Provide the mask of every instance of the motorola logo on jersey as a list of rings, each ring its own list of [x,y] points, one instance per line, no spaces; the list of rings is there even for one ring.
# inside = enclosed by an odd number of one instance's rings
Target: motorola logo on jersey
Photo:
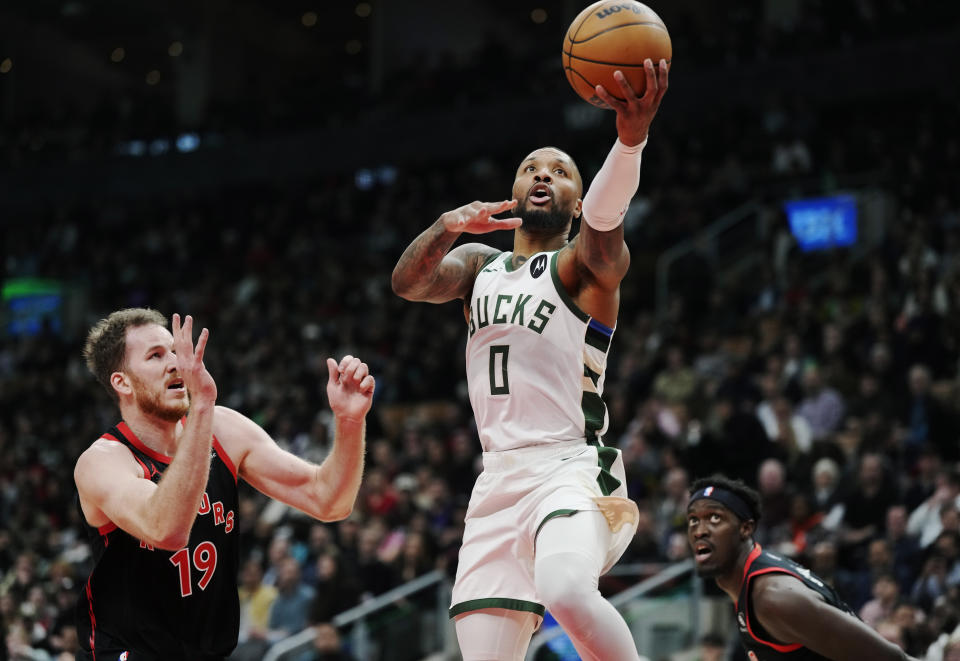
[[[547,255],[541,254],[536,257],[530,264],[530,272],[533,278],[537,278],[546,271],[547,261]]]

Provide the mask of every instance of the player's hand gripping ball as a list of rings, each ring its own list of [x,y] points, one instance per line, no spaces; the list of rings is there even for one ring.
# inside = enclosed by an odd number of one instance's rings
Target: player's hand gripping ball
[[[568,80],[578,95],[595,106],[607,109],[608,105],[596,95],[595,88],[599,83],[614,97],[619,98],[622,93],[613,76],[614,71],[621,70],[637,95],[642,96],[646,86],[646,80],[643,63],[649,57],[657,68],[660,59],[665,59],[669,66],[672,55],[672,45],[666,26],[656,13],[645,5],[634,0],[600,0],[584,9],[572,22],[564,39],[562,54],[563,67]]]

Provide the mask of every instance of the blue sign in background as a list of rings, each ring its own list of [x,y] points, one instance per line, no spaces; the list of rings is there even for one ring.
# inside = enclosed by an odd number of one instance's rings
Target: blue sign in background
[[[846,195],[788,201],[784,205],[791,231],[803,252],[853,245],[857,239],[857,210],[855,197]]]

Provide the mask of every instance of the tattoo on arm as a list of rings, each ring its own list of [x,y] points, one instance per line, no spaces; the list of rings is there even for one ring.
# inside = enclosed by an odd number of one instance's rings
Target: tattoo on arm
[[[459,234],[448,232],[439,220],[418,236],[407,248],[401,256],[393,272],[392,283],[394,292],[408,300],[440,303],[463,297],[473,281],[479,252],[476,245],[465,245],[449,251]]]

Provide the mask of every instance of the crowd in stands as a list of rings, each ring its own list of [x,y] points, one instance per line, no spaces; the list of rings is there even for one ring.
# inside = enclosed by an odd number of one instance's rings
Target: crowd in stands
[[[623,450],[631,496],[640,505],[640,526],[623,562],[668,563],[687,557],[685,514],[689,483],[716,470],[743,479],[761,491],[764,513],[756,536],[763,545],[796,558],[833,585],[866,622],[912,655],[934,661],[953,658],[960,641],[960,203],[955,183],[960,167],[960,114],[955,93],[884,99],[883,108],[806,106],[800,99],[764,99],[750,117],[707,117],[696,133],[661,116],[645,157],[642,184],[626,227],[634,265],[626,279],[605,389],[611,424],[604,441]],[[115,408],[85,369],[80,354],[84,329],[112,310],[133,305],[191,314],[212,331],[206,361],[218,384],[219,402],[249,415],[290,451],[319,462],[328,450],[333,428],[323,394],[326,356],[358,355],[368,363],[379,384],[368,426],[367,468],[354,513],[339,524],[317,523],[242,486],[238,533],[242,539],[240,659],[258,659],[272,643],[315,623],[318,642],[302,659],[350,659],[329,623],[333,616],[433,569],[454,573],[466,504],[478,467],[479,446],[467,399],[462,356],[466,333],[458,303],[434,306],[404,302],[390,291],[390,271],[406,244],[441,213],[474,199],[503,199],[517,164],[491,153],[479,169],[466,160],[398,170],[396,180],[358,190],[349,172],[318,181],[282,182],[142,199],[95,200],[17,211],[15,220],[0,222],[3,278],[34,276],[65,282],[65,309],[36,334],[0,334],[0,619],[4,636],[0,658],[37,661],[73,659],[75,594],[91,567],[75,501],[72,468],[81,451],[117,420]],[[793,244],[779,205],[788,191],[811,191],[825,193],[856,180],[886,192],[890,217],[880,242],[858,249],[803,253]],[[664,314],[655,314],[652,278],[656,255],[746,200],[756,200],[767,231],[749,245],[762,256],[759,270],[723,279],[715,252],[704,248],[683,261]],[[801,3],[809,11],[793,17],[787,42],[768,35],[769,45],[790,53],[824,46],[804,35],[827,35],[839,45],[915,26],[903,2]],[[755,30],[747,11],[724,14],[724,21],[746,21],[720,49],[729,57],[761,58],[739,48]],[[586,174],[606,153],[613,131],[608,126],[575,156]],[[820,16],[808,9],[819,5],[834,12],[875,9],[876,22]],[[713,56],[709,42],[691,50],[706,64]],[[508,235],[487,238],[507,250]],[[415,639],[402,650],[418,659]]]

